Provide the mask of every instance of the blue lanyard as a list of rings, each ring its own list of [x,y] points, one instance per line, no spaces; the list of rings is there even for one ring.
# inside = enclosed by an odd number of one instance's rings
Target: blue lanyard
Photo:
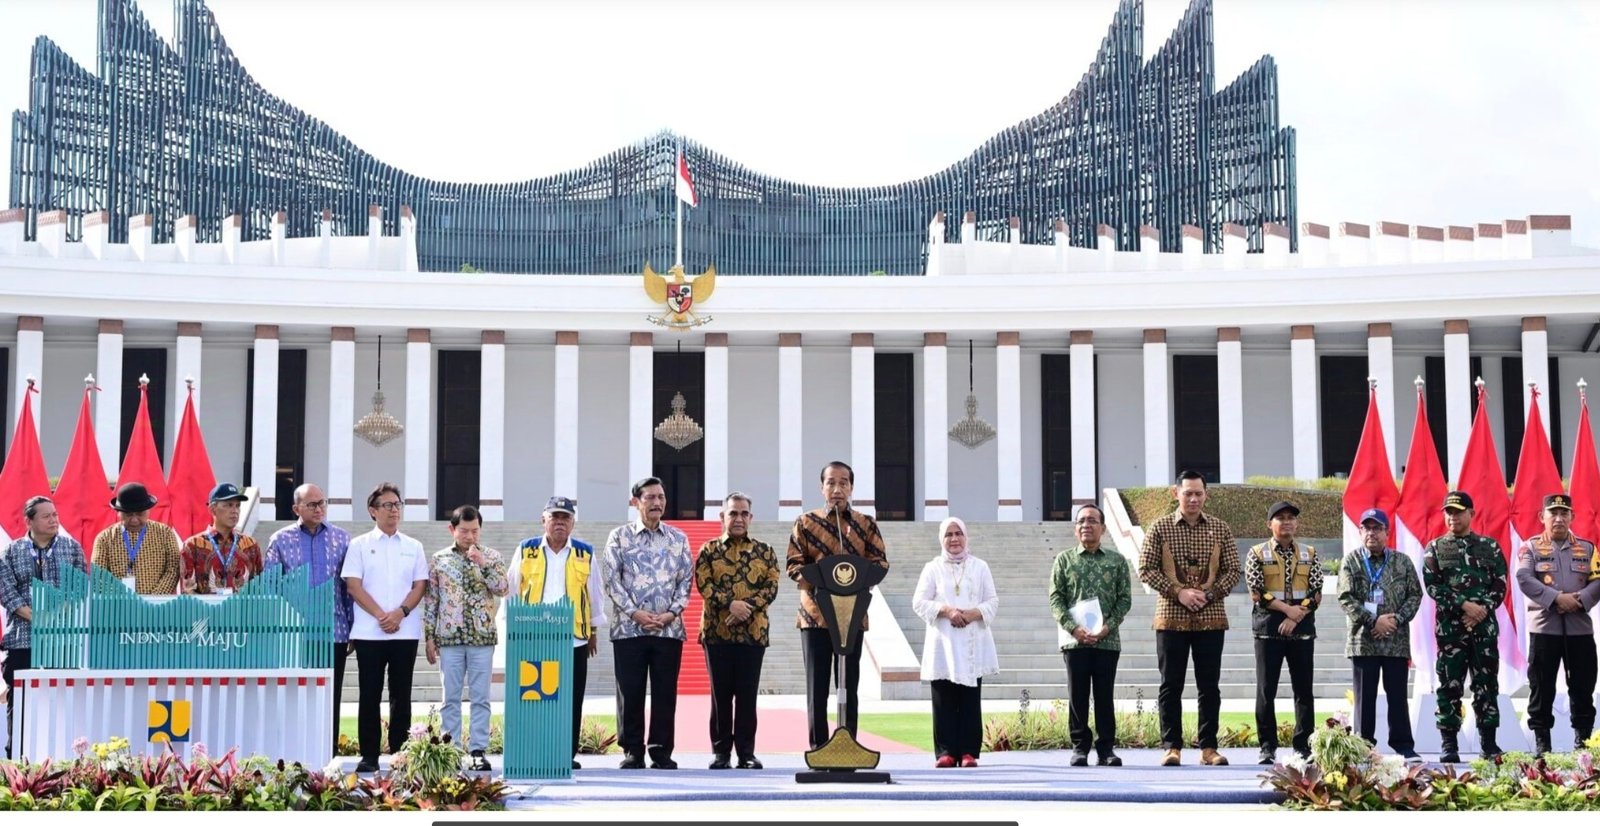
[[[144,541],[148,523],[141,527],[139,532],[137,541],[133,541],[125,528],[122,529],[125,546],[128,552],[130,570],[134,564]]]
[[[1369,590],[1379,588],[1379,582],[1387,566],[1389,560],[1387,550],[1383,556],[1383,563],[1374,569],[1371,563],[1370,555],[1365,556],[1363,560],[1366,570],[1369,576]]]
[[[212,546],[217,557],[222,563],[224,576],[231,577],[231,567],[232,561],[238,549],[240,542],[237,532],[233,533],[233,539],[228,553],[225,557],[215,535],[209,532],[205,535]]]

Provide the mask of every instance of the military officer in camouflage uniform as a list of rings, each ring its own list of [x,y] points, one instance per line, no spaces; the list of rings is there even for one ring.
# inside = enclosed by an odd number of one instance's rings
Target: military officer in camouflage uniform
[[[1487,758],[1502,753],[1494,740],[1499,723],[1498,698],[1498,626],[1495,613],[1507,596],[1507,563],[1496,540],[1472,532],[1473,501],[1464,491],[1449,492],[1443,506],[1448,533],[1428,543],[1423,559],[1425,591],[1436,603],[1435,633],[1438,650],[1436,672],[1438,680],[1436,722],[1442,738],[1440,762],[1460,762],[1457,739],[1462,720],[1461,701],[1469,674],[1472,682],[1473,705],[1482,744],[1481,755]]]
[[[1557,672],[1564,663],[1571,708],[1571,722],[1579,748],[1590,736],[1597,715],[1593,699],[1597,666],[1595,641],[1590,611],[1600,600],[1600,581],[1593,570],[1594,542],[1573,536],[1570,527],[1572,513],[1570,496],[1560,492],[1544,497],[1543,533],[1526,541],[1518,551],[1515,576],[1518,588],[1527,600],[1530,697],[1527,720],[1535,738],[1535,755],[1549,753]]]

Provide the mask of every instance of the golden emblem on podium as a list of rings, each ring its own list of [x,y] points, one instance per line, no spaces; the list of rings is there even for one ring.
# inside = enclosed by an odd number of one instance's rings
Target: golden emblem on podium
[[[712,317],[696,315],[694,307],[709,300],[715,288],[716,279],[715,267],[708,267],[704,273],[690,281],[685,280],[683,267],[674,265],[667,274],[672,278],[658,274],[646,263],[643,271],[644,289],[651,300],[665,305],[666,312],[659,316],[646,316],[649,321],[660,326],[678,329],[690,329],[710,322]]]

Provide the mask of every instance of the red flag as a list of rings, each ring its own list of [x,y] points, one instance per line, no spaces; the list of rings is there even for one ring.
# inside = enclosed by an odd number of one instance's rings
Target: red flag
[[[1369,389],[1369,402],[1364,426],[1342,501],[1346,522],[1346,548],[1355,548],[1361,544],[1359,529],[1361,513],[1370,508],[1379,508],[1392,518],[1400,498],[1390,464],[1381,423],[1375,387]],[[1391,531],[1390,542],[1393,547],[1394,535]]]
[[[1448,491],[1427,417],[1423,390],[1418,383],[1416,415],[1395,522],[1391,527],[1396,547],[1410,558],[1420,577],[1422,573],[1423,551],[1428,543],[1445,533],[1442,504]],[[1425,593],[1410,632],[1411,660],[1417,665],[1415,690],[1420,693],[1432,691],[1435,684],[1434,664],[1438,653],[1435,635],[1435,605]]]
[[[130,481],[144,484],[149,493],[156,498],[158,504],[149,512],[149,519],[169,525],[171,502],[153,435],[148,409],[148,384],[144,381],[140,381],[140,400],[127,451],[124,457],[116,484],[117,489]]]
[[[1525,683],[1526,666],[1511,592],[1517,587],[1509,572],[1514,562],[1515,549],[1511,545],[1510,524],[1510,501],[1503,471],[1488,421],[1487,393],[1480,384],[1478,391],[1478,405],[1456,486],[1471,497],[1474,504],[1473,532],[1487,536],[1499,543],[1507,564],[1507,599],[1497,612],[1502,624],[1499,636],[1500,658],[1500,690],[1508,695]]]
[[[1591,541],[1600,541],[1600,469],[1591,428],[1585,392],[1580,387],[1580,416],[1571,469],[1570,490],[1573,506],[1571,530],[1575,535]]]
[[[684,153],[680,149],[677,159],[677,173],[675,183],[676,195],[680,201],[694,207],[698,207],[698,198]]]
[[[1543,498],[1549,494],[1562,492],[1562,481],[1542,421],[1539,403],[1539,393],[1535,388],[1530,402],[1511,503],[1510,518],[1517,543],[1539,535],[1542,531]],[[1511,548],[1510,552],[1514,565],[1515,549]]]
[[[115,521],[115,513],[110,507],[111,491],[95,439],[90,408],[90,394],[96,388],[86,387],[73,440],[62,475],[55,491],[55,503],[60,515],[61,529],[79,541],[87,557],[92,557],[93,542],[98,533]]]
[[[208,526],[212,518],[205,504],[216,481],[195,411],[193,399],[193,384],[188,387],[188,394],[169,469],[167,484],[172,504],[169,524],[183,537],[193,536]]]
[[[37,495],[50,495],[51,491],[29,398],[38,392],[31,378],[19,414],[10,449],[0,473],[0,527],[10,539],[19,539],[27,533],[27,523],[22,511],[27,499]]]

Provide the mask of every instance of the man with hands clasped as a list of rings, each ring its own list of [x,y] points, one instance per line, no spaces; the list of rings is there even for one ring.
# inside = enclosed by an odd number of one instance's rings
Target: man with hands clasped
[[[1419,762],[1410,722],[1407,686],[1410,651],[1409,626],[1421,606],[1422,587],[1410,557],[1388,548],[1389,517],[1383,510],[1374,508],[1362,512],[1359,525],[1363,547],[1347,551],[1339,570],[1339,603],[1349,621],[1345,652],[1352,665],[1355,723],[1357,732],[1370,743],[1375,743],[1376,721],[1375,707],[1380,681],[1387,701],[1388,745],[1409,762]]]

